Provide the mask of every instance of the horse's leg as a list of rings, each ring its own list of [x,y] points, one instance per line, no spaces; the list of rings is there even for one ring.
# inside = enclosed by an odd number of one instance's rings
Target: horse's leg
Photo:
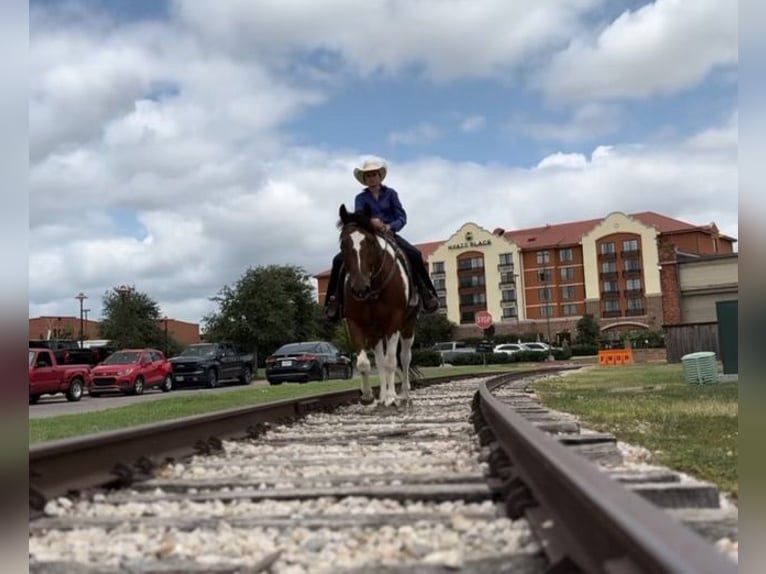
[[[397,331],[386,340],[385,359],[385,377],[387,388],[386,394],[388,401],[383,404],[387,406],[396,404],[396,394],[395,379],[397,367],[397,350],[400,333]]]
[[[363,348],[357,355],[356,367],[362,378],[361,390],[362,394],[362,402],[374,402],[374,397],[370,383],[369,378],[371,370],[371,365],[366,352]]]
[[[410,400],[410,379],[409,381],[410,372],[409,371],[412,357],[411,350],[414,340],[414,335],[408,338],[402,337],[401,340],[401,351],[400,355],[402,370],[402,380],[401,399],[402,397],[408,404]]]
[[[380,382],[379,403],[385,406],[391,404],[395,397],[389,396],[389,388],[387,382],[387,355],[384,347],[385,341],[381,339],[377,343],[374,348],[375,360],[379,376]]]

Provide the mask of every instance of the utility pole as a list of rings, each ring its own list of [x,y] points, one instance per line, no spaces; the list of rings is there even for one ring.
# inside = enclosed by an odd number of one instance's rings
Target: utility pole
[[[552,308],[551,302],[553,298],[553,294],[549,284],[548,276],[545,270],[540,272],[540,278],[544,285],[548,296],[546,308],[546,317],[548,341],[548,354],[547,361],[551,362],[555,360],[552,353],[552,343],[550,316]]]
[[[117,293],[120,295],[120,320],[118,324],[120,331],[119,344],[120,348],[125,348],[129,342],[126,339],[125,332],[128,321],[127,317],[128,313],[127,304],[127,299],[132,289],[128,286],[123,284],[116,288]]]
[[[83,306],[84,300],[88,298],[82,291],[75,296],[75,299],[79,300],[80,308],[80,336],[79,334],[80,346],[81,350],[84,346],[84,310]]]

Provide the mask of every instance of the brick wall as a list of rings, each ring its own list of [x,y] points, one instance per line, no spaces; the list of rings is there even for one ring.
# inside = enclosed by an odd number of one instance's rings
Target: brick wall
[[[681,323],[681,295],[678,264],[674,245],[665,243],[659,245],[660,280],[662,295],[662,324],[677,324]]]

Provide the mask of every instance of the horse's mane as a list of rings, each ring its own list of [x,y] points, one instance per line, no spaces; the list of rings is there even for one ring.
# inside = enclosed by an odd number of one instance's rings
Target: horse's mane
[[[355,225],[374,235],[378,233],[371,223],[371,219],[364,211],[348,212],[348,219],[345,224],[341,219],[338,219],[336,228],[341,229],[347,225]]]

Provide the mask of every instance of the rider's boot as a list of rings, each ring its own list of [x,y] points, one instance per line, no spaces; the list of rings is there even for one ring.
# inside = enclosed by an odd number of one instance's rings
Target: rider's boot
[[[434,313],[439,307],[439,300],[435,293],[434,293],[422,282],[418,282],[418,292],[422,301],[423,311],[427,314]]]

